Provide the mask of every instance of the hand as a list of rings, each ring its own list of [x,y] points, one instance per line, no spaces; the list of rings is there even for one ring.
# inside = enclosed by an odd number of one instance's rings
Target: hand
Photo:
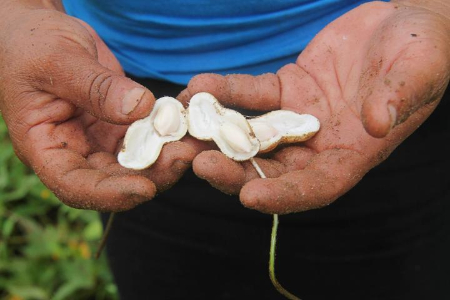
[[[361,180],[368,171],[381,162],[429,116],[438,104],[448,82],[450,71],[450,32],[449,19],[425,9],[382,2],[373,2],[361,6],[341,17],[322,30],[300,55],[296,63],[285,66],[275,74],[266,74],[255,77],[247,75],[231,75],[224,77],[212,74],[199,75],[191,80],[187,89],[179,96],[185,100],[197,92],[204,91],[212,93],[225,105],[249,109],[262,110],[284,109],[316,116],[321,122],[321,129],[315,137],[300,145],[286,147],[276,151],[266,159],[256,159],[270,179],[258,179],[257,173],[248,162],[240,164],[229,159],[217,151],[206,151],[197,156],[193,163],[194,173],[225,193],[240,194],[240,200],[245,206],[267,213],[287,213],[307,210],[327,205],[345,193]]]
[[[156,164],[149,169],[139,172],[126,169],[117,164],[116,154],[129,124],[149,114],[154,104],[153,94],[142,86],[125,77],[117,60],[91,27],[81,21],[54,10],[32,9],[14,4],[1,6],[0,59],[0,108],[8,127],[15,150],[20,159],[32,168],[44,183],[64,202],[73,207],[106,211],[117,211],[129,209],[142,202],[151,199],[157,191],[162,191],[177,181],[190,165],[195,153],[191,146],[180,141],[166,146]]]

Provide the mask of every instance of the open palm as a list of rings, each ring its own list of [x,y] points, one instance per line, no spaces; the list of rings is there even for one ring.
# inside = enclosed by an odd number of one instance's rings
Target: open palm
[[[240,193],[240,199],[245,206],[269,213],[288,213],[316,208],[329,204],[354,186],[372,168],[381,162],[429,116],[436,107],[448,83],[450,71],[450,20],[424,9],[403,6],[392,3],[372,2],[355,9],[344,15],[322,30],[300,55],[296,63],[285,66],[275,74],[265,74],[260,76],[238,75],[221,76],[212,74],[205,74],[195,77],[180,97],[186,99],[197,92],[204,91],[212,92],[222,103],[230,106],[258,110],[284,109],[315,115],[321,122],[321,129],[315,137],[300,145],[285,147],[273,153],[266,159],[256,159],[270,179],[260,179],[248,162],[242,164],[229,160],[217,151],[206,151],[197,156],[193,164],[194,170],[198,176],[207,180],[214,186],[227,193]]]
[[[129,209],[142,202],[153,198],[156,192],[167,188],[178,180],[196,155],[192,147],[180,141],[165,147],[157,163],[145,171],[126,170],[117,163],[116,154],[129,124],[148,115],[153,106],[154,98],[151,92],[125,76],[119,63],[91,27],[79,20],[53,10],[23,10],[14,18],[8,19],[6,27],[15,29],[2,31],[0,53],[0,108],[7,124],[14,147],[21,160],[30,166],[47,186],[65,203],[74,207],[107,211],[117,211]]]

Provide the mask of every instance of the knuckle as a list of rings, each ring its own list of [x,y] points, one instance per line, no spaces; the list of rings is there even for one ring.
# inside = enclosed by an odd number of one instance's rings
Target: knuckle
[[[86,79],[86,85],[87,85],[85,98],[89,99],[91,105],[92,113],[96,115],[103,115],[104,113],[107,96],[113,81],[113,78],[111,74],[105,71],[104,72],[96,73],[93,72],[88,75]]]

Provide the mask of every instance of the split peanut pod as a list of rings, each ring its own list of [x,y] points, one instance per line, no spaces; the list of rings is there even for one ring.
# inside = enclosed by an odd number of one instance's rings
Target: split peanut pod
[[[188,109],[188,126],[189,134],[198,139],[208,141],[213,140],[224,154],[230,158],[237,161],[245,161],[256,155],[259,151],[260,145],[245,117],[236,111],[224,107],[219,103],[215,97],[208,93],[198,93],[191,98]]]
[[[179,140],[187,133],[187,124],[185,114],[185,110],[182,104],[177,100],[171,97],[164,97],[157,100],[153,109],[149,116],[133,123],[128,129],[125,136],[122,148],[118,155],[118,160],[121,165],[127,168],[138,170],[147,168],[155,162],[159,155],[164,144],[170,142]]]
[[[311,115],[305,114],[298,114],[294,112],[285,110],[273,111],[261,116],[248,120],[237,111],[223,107],[212,94],[202,92],[195,95],[191,98],[187,113],[181,103],[172,97],[164,97],[157,100],[153,109],[149,116],[135,122],[129,127],[125,136],[123,146],[118,156],[119,163],[124,167],[139,170],[150,167],[156,160],[164,144],[179,140],[189,131],[190,135],[200,140],[208,141],[213,140],[224,154],[235,161],[244,161],[253,157],[258,153],[271,152],[278,144],[301,142],[310,138],[319,130],[320,126],[318,119]]]
[[[258,117],[248,120],[256,136],[260,142],[260,153],[268,152],[272,150],[282,143],[293,143],[306,141],[314,135],[320,128],[320,121],[315,117],[308,114],[298,114],[294,112],[286,110],[280,110],[276,111],[273,111]]]

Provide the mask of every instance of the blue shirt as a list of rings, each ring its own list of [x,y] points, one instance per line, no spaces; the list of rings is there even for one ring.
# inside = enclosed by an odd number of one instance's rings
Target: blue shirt
[[[120,61],[125,71],[135,76],[160,79],[182,84],[186,84],[191,77],[199,73],[212,72],[222,74],[238,73],[257,74],[275,71],[287,63],[294,62],[299,53],[322,28],[336,18],[355,7],[367,1],[355,0],[286,0],[282,1],[268,0],[113,0],[106,1],[95,0],[63,0],[67,13],[86,21],[96,30]]]

